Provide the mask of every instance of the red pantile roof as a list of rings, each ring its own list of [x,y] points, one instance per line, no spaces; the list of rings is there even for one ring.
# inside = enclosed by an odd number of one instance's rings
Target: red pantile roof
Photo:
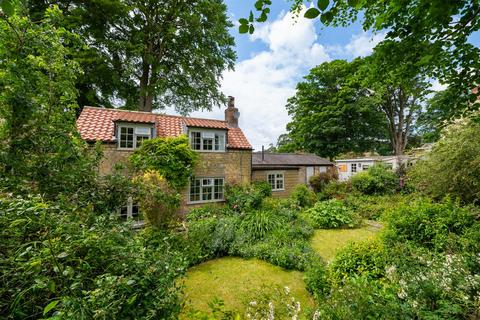
[[[157,136],[177,136],[182,133],[184,127],[188,127],[211,128],[228,130],[227,139],[228,142],[227,147],[233,149],[253,149],[240,128],[228,128],[226,121],[184,117],[158,114],[143,112],[91,107],[85,107],[77,120],[77,127],[83,139],[89,141],[115,142],[114,132],[115,122],[125,122],[148,123],[154,124],[156,128]]]

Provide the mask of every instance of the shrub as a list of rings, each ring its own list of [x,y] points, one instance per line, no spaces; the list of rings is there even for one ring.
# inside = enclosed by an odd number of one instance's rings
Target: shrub
[[[398,206],[402,204],[408,203],[415,198],[412,196],[407,196],[399,194],[389,195],[363,195],[356,193],[357,194],[352,194],[343,199],[344,204],[351,209],[362,218],[367,219],[371,219],[376,220],[383,216],[386,213],[394,209]],[[419,197],[416,194],[415,197]]]
[[[257,183],[249,185],[240,185],[226,186],[225,195],[225,200],[228,207],[233,210],[239,212],[246,212],[252,210],[259,209],[262,203],[262,200],[268,196],[268,194],[271,194],[271,188],[269,184],[268,186],[264,183]]]
[[[296,186],[295,187],[290,196],[296,205],[302,208],[310,207],[315,203],[317,199],[315,193],[311,190],[305,185],[304,184],[300,184]]]
[[[468,119],[463,119],[446,128],[442,134],[442,138],[437,142],[432,150],[426,155],[425,159],[416,163],[411,169],[408,174],[411,183],[420,191],[438,200],[443,198],[448,195],[460,199],[465,203],[473,203],[478,204],[480,201],[480,159],[480,122]]]
[[[361,276],[373,279],[378,279],[384,276],[387,263],[387,255],[382,242],[375,240],[366,240],[366,241],[350,243],[337,254],[329,266],[330,281],[339,283],[352,276]]]
[[[186,253],[190,265],[194,265],[212,258],[224,256],[230,252],[230,248],[235,240],[236,234],[239,227],[239,218],[235,216],[225,216],[213,217],[189,221],[188,227],[187,238],[180,244],[182,251]],[[183,240],[179,238],[180,242]]]
[[[476,222],[476,212],[471,208],[462,208],[450,201],[446,201],[442,203],[435,203],[425,200],[421,200],[415,202],[402,205],[395,210],[386,215],[387,226],[385,231],[385,238],[388,243],[393,243],[397,242],[401,243],[408,242],[420,246],[439,251],[450,250],[455,251],[459,249],[458,244],[460,238],[472,228]]]
[[[272,188],[270,184],[266,181],[256,181],[251,185],[253,185],[253,189],[258,193],[264,198],[269,197],[272,195]]]
[[[240,229],[244,234],[249,241],[254,241],[266,238],[270,234],[281,227],[282,221],[277,215],[269,211],[260,210],[248,213],[244,216],[240,225]]]
[[[184,135],[177,137],[159,137],[143,141],[141,147],[135,150],[129,159],[131,163],[136,171],[143,171],[152,170],[157,171],[166,179],[170,186],[176,189],[180,189],[186,186],[193,173],[193,169],[198,159],[198,154],[191,149],[189,145],[188,137]]]
[[[350,182],[331,181],[326,185],[318,195],[318,198],[321,200],[331,199],[335,198],[340,199],[344,198],[350,193],[351,189],[351,184],[348,183]]]
[[[387,284],[380,280],[373,280],[366,277],[352,277],[347,279],[341,286],[333,288],[329,298],[321,300],[318,304],[319,308],[315,313],[318,319],[326,319],[330,320],[339,319],[414,319],[413,313],[410,307],[402,300],[397,297],[398,290],[397,286],[393,285]]]
[[[308,266],[305,272],[304,277],[304,281],[307,289],[314,297],[317,301],[321,301],[330,291],[330,286],[327,278],[327,274],[325,264],[319,259],[317,259]]]
[[[377,194],[381,194],[394,193],[399,185],[397,177],[394,172],[383,164],[376,164],[367,170],[356,174],[351,179],[352,188],[357,191],[364,194],[370,195]]]
[[[309,179],[309,183],[315,192],[321,192],[327,184],[331,183],[330,182],[338,180],[338,172],[336,168],[328,168],[326,172],[321,172],[314,175]]]
[[[189,210],[186,216],[186,220],[189,222],[206,218],[211,218],[211,217],[215,218],[220,217],[231,215],[232,213],[229,208],[221,204],[207,204],[200,207],[193,208]]]
[[[162,233],[162,242],[155,246],[151,246],[146,233],[133,231],[130,225],[121,223],[108,215],[99,215],[86,209],[76,208],[74,213],[69,212],[72,208],[49,204],[37,197],[14,198],[1,195],[0,200],[0,257],[2,261],[0,268],[0,313],[8,318],[47,317],[51,316],[65,319],[96,318],[112,318],[123,319],[152,317],[166,319],[175,319],[180,311],[181,305],[175,280],[184,270],[183,257],[171,250],[168,244],[170,238],[169,234]]]
[[[306,210],[303,215],[306,219],[312,223],[313,227],[318,228],[338,228],[346,226],[351,227],[355,226],[357,222],[355,217],[354,212],[344,205],[340,200],[332,199],[333,200],[321,201],[316,203],[313,208]]]
[[[167,228],[172,227],[174,222],[178,219],[177,210],[180,204],[180,194],[176,193],[168,184],[166,180],[156,171],[148,171],[134,179],[135,184],[138,186],[139,194],[139,202],[143,212],[144,212],[148,222],[152,226],[158,228]]]

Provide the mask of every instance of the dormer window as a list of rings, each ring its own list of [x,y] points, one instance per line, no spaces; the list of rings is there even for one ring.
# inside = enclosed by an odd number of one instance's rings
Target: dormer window
[[[225,144],[226,138],[225,140],[226,133],[223,131],[201,130],[190,130],[190,142],[192,150],[205,151],[213,151],[220,152],[225,151]]]
[[[118,149],[128,150],[132,150],[140,147],[143,141],[146,140],[151,139],[153,135],[153,128],[147,125],[129,124],[122,124],[118,126]]]

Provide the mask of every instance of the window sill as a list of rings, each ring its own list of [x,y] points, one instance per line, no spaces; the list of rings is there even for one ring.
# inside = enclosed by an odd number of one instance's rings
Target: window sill
[[[192,149],[193,151],[201,153],[226,153],[226,150],[198,150]]]
[[[285,191],[285,189],[272,189],[272,192]]]
[[[117,151],[134,151],[137,149],[133,148],[116,148]]]
[[[214,203],[223,202],[226,200],[222,199],[220,200],[208,200],[192,201],[187,201],[187,205],[194,204],[201,204]]]

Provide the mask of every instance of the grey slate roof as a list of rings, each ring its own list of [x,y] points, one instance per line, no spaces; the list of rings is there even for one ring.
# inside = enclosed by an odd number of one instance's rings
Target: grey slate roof
[[[262,162],[262,152],[254,152],[252,155],[252,168],[269,167],[284,167],[307,166],[331,166],[334,164],[326,159],[325,159],[314,154],[305,154],[283,153],[264,153],[264,159]]]

